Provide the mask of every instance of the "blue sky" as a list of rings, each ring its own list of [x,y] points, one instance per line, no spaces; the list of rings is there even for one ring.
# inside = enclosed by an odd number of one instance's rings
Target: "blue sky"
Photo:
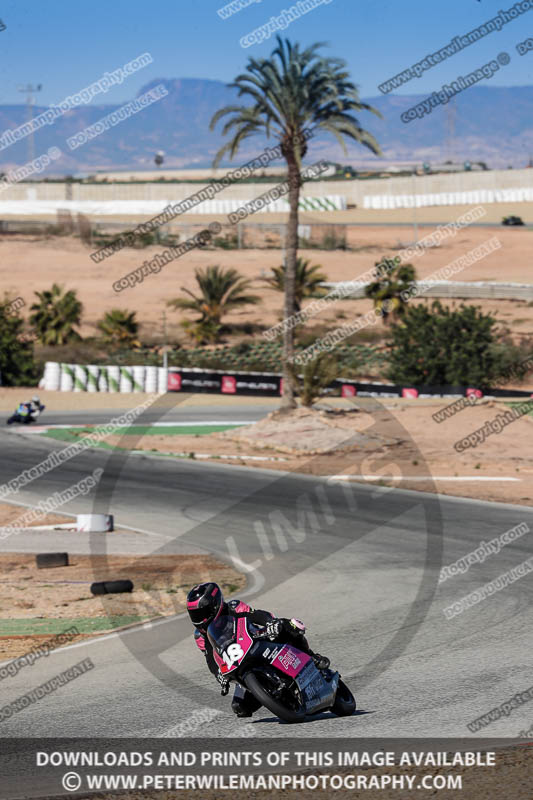
[[[125,80],[123,84],[92,101],[115,103],[132,98],[145,83],[155,78],[194,77],[229,81],[245,67],[249,55],[267,57],[273,46],[274,37],[245,49],[239,45],[239,39],[292,5],[290,0],[260,0],[224,21],[215,13],[224,0],[104,0],[92,0],[88,3],[59,0],[3,0],[0,17],[7,29],[0,31],[0,59],[1,69],[0,104],[24,102],[16,86],[29,83],[43,83],[38,105],[49,105],[97,80],[106,71],[115,69],[147,50],[153,57],[153,63]],[[326,52],[344,58],[364,98],[379,95],[377,85],[446,44],[455,36],[463,34],[515,4],[510,0],[331,0],[291,23],[283,35],[306,44],[322,39],[331,45]],[[515,45],[533,34],[533,9],[508,24],[402,87],[397,94],[427,94],[507,51],[512,61],[485,84],[492,86],[532,85],[533,51],[519,57]]]

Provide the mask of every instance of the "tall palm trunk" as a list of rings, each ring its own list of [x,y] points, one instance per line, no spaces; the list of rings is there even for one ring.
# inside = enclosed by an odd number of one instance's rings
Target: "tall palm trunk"
[[[287,158],[289,189],[289,202],[290,208],[286,236],[286,256],[284,281],[285,287],[285,295],[284,316],[287,321],[292,317],[296,309],[295,297],[297,253],[298,245],[298,207],[301,183],[299,166],[292,154]],[[294,353],[294,327],[286,326],[283,336],[283,385],[282,408],[294,408],[296,404],[294,388],[294,381],[291,370]]]

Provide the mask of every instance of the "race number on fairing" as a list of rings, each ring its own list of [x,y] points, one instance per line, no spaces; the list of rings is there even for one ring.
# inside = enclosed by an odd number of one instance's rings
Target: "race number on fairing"
[[[231,667],[233,663],[240,660],[244,656],[244,652],[241,646],[237,642],[229,645],[227,649],[223,652],[222,657],[226,664]]]

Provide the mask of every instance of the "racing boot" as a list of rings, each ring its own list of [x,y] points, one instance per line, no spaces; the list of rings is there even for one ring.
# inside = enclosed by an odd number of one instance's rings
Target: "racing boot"
[[[245,690],[240,686],[236,685],[231,705],[233,713],[237,716],[241,718],[251,717],[255,711],[256,711],[261,707],[261,703],[249,692]]]
[[[252,717],[252,711],[241,701],[237,701],[233,700],[231,705],[233,713],[240,718]]]

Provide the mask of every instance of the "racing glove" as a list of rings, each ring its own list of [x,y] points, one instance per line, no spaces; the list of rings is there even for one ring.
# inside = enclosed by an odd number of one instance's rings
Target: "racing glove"
[[[274,620],[266,623],[265,629],[267,637],[272,641],[279,637],[283,629],[283,622],[280,620]]]
[[[229,687],[230,683],[224,675],[219,671],[217,674],[216,678],[219,683],[221,687],[221,695],[226,696],[229,691]]]

